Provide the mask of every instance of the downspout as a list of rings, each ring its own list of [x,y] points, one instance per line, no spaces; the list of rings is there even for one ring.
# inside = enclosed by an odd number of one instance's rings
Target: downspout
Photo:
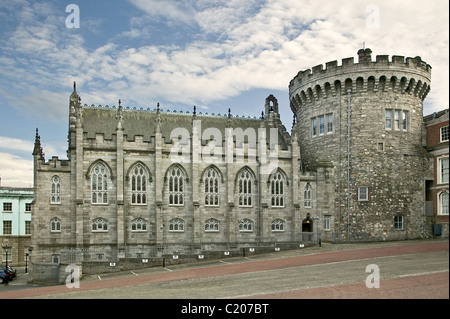
[[[257,162],[258,190],[257,212],[258,220],[257,240],[258,247],[261,241],[261,205],[262,207],[261,200],[261,162],[259,158],[258,157]]]
[[[351,96],[351,89],[347,90],[347,236],[349,241],[350,239],[350,223],[351,201],[351,192],[350,188],[351,184],[350,175],[350,155],[351,129],[351,121],[350,123],[351,117],[351,110],[350,106]]]
[[[338,171],[338,175],[337,173],[338,179],[338,232],[337,237],[339,241],[341,237],[341,201],[342,203],[341,194],[341,141],[341,88],[339,87],[337,92],[338,96],[337,98],[338,104],[339,115],[338,118],[339,123],[338,124],[339,129],[338,140],[338,166],[337,164]]]

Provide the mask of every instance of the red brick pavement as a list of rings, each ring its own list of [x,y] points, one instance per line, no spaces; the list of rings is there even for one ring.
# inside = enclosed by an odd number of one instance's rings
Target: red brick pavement
[[[419,275],[383,280],[380,280],[380,287],[376,288],[368,289],[364,283],[345,284],[341,285],[296,290],[274,293],[248,296],[248,298],[255,299],[339,299],[343,298],[348,299],[440,299],[449,299],[449,271],[429,274]]]
[[[78,291],[141,285],[153,283],[227,275],[260,271],[293,267],[361,259],[400,255],[421,253],[437,251],[449,251],[449,242],[437,242],[439,243],[408,244],[396,246],[366,249],[347,250],[275,259],[255,261],[250,261],[236,264],[222,265],[199,268],[181,270],[177,271],[120,278],[99,281],[85,282],[81,281],[80,288],[76,288],[69,289],[65,285],[0,292],[0,299],[11,298],[23,298],[37,296],[42,296],[70,292],[74,289]],[[447,276],[447,286],[448,284],[448,274]]]

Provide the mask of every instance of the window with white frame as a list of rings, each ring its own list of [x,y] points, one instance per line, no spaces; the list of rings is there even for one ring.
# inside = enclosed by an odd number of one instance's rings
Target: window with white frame
[[[333,114],[327,114],[327,134],[328,134],[333,132]]]
[[[239,220],[239,231],[242,232],[252,232],[254,227],[254,224],[252,220],[248,219],[242,219],[244,220]]]
[[[92,191],[92,204],[108,204],[108,171],[106,166],[102,163],[99,163],[93,168],[92,173],[91,181]]]
[[[59,218],[55,217],[50,220],[50,228],[51,232],[61,232],[61,220]]]
[[[107,232],[108,230],[108,220],[107,220],[103,218],[98,218],[93,220],[92,221],[92,231],[95,232]]]
[[[60,204],[61,202],[61,181],[59,177],[55,175],[55,176],[52,177],[51,184],[51,204]]]
[[[331,230],[331,220],[332,216],[330,215],[324,215],[324,230],[328,230],[327,231]]]
[[[272,221],[271,226],[271,230],[275,232],[276,231],[285,231],[285,224],[286,224],[284,220],[280,219],[276,219]]]
[[[396,110],[390,109],[385,109],[385,129],[387,130],[391,130],[393,129],[397,131],[408,131],[408,124],[409,112],[404,110],[394,109]]]
[[[146,220],[142,218],[135,218],[137,219],[133,219],[131,223],[131,230],[134,232],[143,232],[147,231],[147,227],[148,223],[147,220]]]
[[[307,208],[311,208],[312,206],[312,189],[310,184],[308,182],[306,186],[305,185],[304,196],[304,207]]]
[[[443,191],[438,194],[438,206],[439,204],[438,211],[438,215],[449,215],[449,192],[447,191]]]
[[[3,235],[12,235],[12,221],[10,221],[4,220],[3,223]]]
[[[399,230],[403,230],[404,223],[404,219],[403,216],[394,216],[394,229]]]
[[[184,227],[185,223],[184,220],[177,218],[175,218],[169,221],[169,231],[174,232],[182,232],[184,231]]]
[[[363,187],[358,187],[358,201],[368,201],[369,197],[368,191],[368,187],[366,186],[361,186]]]
[[[392,110],[390,109],[386,109],[385,112],[385,129],[392,129]]]
[[[438,183],[440,184],[449,183],[449,157],[447,156],[442,157],[438,158]]]
[[[271,175],[270,185],[271,189],[271,203],[272,207],[284,207],[284,178],[281,172],[277,171],[277,172]]]
[[[209,168],[205,173],[203,183],[204,183],[205,191],[205,206],[219,206],[219,174],[216,169],[212,168]]]
[[[30,213],[32,210],[32,203],[25,203],[25,211],[26,213]]]
[[[31,235],[31,221],[25,221],[25,234],[27,235]]]
[[[174,206],[180,206],[184,205],[184,174],[180,167],[176,166],[169,171],[169,205]]]
[[[3,212],[12,212],[12,202],[4,202],[3,205]]]
[[[407,131],[408,123],[408,111],[403,111],[401,112],[402,116],[402,129],[403,131]]]
[[[400,114],[401,114],[400,110],[394,110],[394,130],[400,130]]]
[[[317,120],[316,118],[312,118],[312,135],[314,138],[317,134]]]
[[[147,181],[148,177],[144,168],[141,164],[137,164],[133,169],[131,174],[131,203],[134,205],[147,205]]]
[[[252,205],[252,175],[249,171],[248,169],[244,169],[239,173],[238,180],[239,202],[239,206],[244,207],[251,207]]]
[[[220,223],[219,220],[211,218],[211,219],[206,220],[205,223],[204,227],[206,232],[217,232],[219,231],[219,227]]]
[[[319,135],[323,135],[325,131],[324,115],[320,115],[322,116],[319,116]]]
[[[4,249],[1,249],[3,253],[2,252],[2,256],[0,262],[12,262],[12,254],[11,249],[9,246],[8,250]],[[0,248],[2,248],[1,246]]]
[[[440,128],[440,142],[448,142],[449,140],[449,125]]]

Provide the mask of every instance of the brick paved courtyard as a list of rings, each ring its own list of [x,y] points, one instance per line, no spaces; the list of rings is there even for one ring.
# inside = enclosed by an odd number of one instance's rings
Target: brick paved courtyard
[[[86,277],[81,280],[79,288],[70,289],[65,286],[37,287],[9,290],[5,287],[0,287],[0,298],[31,298],[98,299],[102,298],[127,299],[179,299],[242,298],[262,299],[353,298],[387,299],[394,298],[449,298],[448,241],[423,240],[419,241],[339,245],[325,244],[319,247],[262,255],[256,255],[244,258],[233,258],[194,264],[173,266],[165,269],[156,268]],[[366,288],[366,279],[371,273],[366,271],[366,267],[372,264],[379,266],[380,288]]]

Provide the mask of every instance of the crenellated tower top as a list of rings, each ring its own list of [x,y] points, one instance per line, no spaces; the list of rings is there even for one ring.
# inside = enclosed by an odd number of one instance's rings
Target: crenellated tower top
[[[370,92],[379,93],[388,92],[413,94],[423,101],[430,90],[431,74],[431,66],[425,62],[418,56],[414,57],[394,56],[390,59],[388,55],[377,55],[375,61],[372,61],[372,50],[368,48],[358,50],[358,62],[354,63],[354,58],[344,58],[339,66],[337,61],[326,62],[325,66],[321,64],[300,72],[290,81],[289,88],[291,107],[296,114],[303,105],[313,103],[319,99],[334,96],[339,92],[350,90],[355,93]]]

